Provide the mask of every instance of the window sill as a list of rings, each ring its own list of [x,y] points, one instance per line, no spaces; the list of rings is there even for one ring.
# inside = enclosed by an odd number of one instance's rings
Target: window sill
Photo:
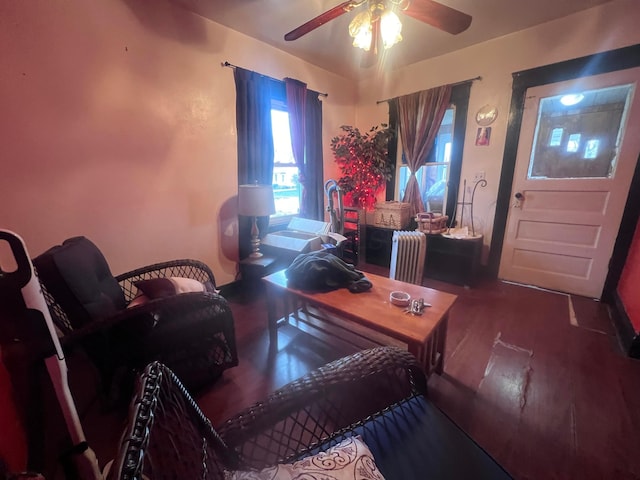
[[[272,217],[271,216],[268,228],[268,232],[274,232],[278,231],[285,230],[292,218],[293,218],[297,215],[282,215],[284,216]]]

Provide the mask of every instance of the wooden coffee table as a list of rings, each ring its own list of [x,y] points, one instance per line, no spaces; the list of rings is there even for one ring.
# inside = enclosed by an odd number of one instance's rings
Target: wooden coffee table
[[[397,345],[408,349],[422,364],[427,374],[434,372],[441,374],[443,370],[448,317],[449,312],[458,296],[368,273],[365,275],[374,285],[369,291],[355,294],[344,288],[324,293],[308,292],[289,287],[284,269],[263,278],[266,288],[270,343],[271,348],[277,349],[278,338],[277,331],[280,326],[292,323],[297,326],[300,322],[325,336],[329,335],[360,348],[378,345]],[[405,308],[391,304],[389,300],[390,293],[395,290],[406,291],[413,298],[421,298],[432,307],[426,307],[421,316],[405,313]]]

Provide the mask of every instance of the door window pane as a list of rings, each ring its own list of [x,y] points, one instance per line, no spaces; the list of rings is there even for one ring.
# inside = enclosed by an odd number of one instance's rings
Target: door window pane
[[[542,98],[540,102],[532,152],[529,167],[528,178],[610,178],[614,176],[618,150],[634,85],[623,85],[601,89],[585,91],[571,95],[573,102],[568,102],[565,95]]]

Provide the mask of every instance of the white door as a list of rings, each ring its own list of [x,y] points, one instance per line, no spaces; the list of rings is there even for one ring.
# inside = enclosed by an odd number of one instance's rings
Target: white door
[[[499,272],[500,278],[512,281],[594,298],[600,298],[640,148],[640,94],[637,90],[640,68],[626,70],[527,89],[508,217]]]

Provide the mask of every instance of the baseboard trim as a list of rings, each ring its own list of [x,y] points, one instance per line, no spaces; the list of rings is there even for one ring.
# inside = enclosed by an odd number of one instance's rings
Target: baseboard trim
[[[640,333],[636,332],[628,316],[623,303],[617,291],[613,293],[613,299],[614,301],[611,310],[614,324],[616,328],[618,338],[626,354],[630,357],[640,359]]]

